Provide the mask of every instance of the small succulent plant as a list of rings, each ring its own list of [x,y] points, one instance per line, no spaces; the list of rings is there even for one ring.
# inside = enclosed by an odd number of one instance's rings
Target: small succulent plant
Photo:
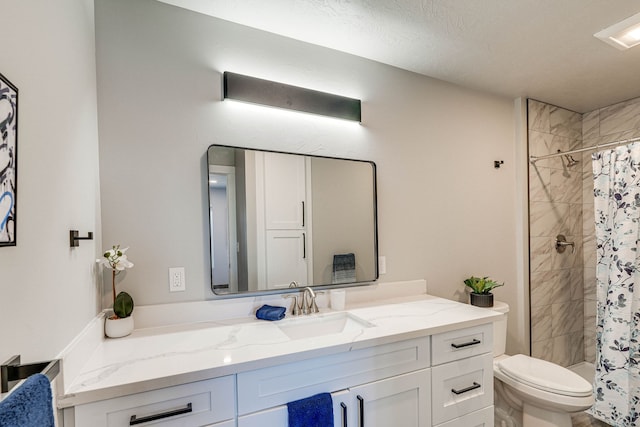
[[[110,318],[125,318],[130,316],[133,310],[134,305],[132,297],[127,292],[121,292],[116,296],[115,281],[115,276],[119,273],[127,268],[131,268],[135,265],[131,262],[130,262],[125,254],[128,248],[121,249],[120,245],[116,245],[104,252],[103,259],[98,259],[97,262],[106,267],[112,269],[112,282],[113,304],[114,316]]]
[[[504,286],[504,283],[500,284],[493,280],[488,277],[481,278],[473,276],[463,281],[465,285],[472,289],[472,292],[478,294],[490,294],[492,289],[497,287]]]

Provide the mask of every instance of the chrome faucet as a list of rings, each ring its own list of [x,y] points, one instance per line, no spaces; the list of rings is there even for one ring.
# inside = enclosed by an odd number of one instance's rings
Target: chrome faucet
[[[291,308],[291,314],[295,316],[304,314],[306,315],[320,312],[316,302],[316,294],[311,287],[308,286],[302,289],[301,295],[292,295],[294,294],[285,295],[284,298],[292,298],[293,302]],[[298,282],[294,281],[290,283],[289,288],[299,288]]]
[[[311,287],[305,287],[303,293],[302,301],[303,311],[304,314],[310,314],[319,312],[316,302],[316,295]]]
[[[291,314],[295,316],[302,314],[303,308],[303,301],[300,301],[300,305],[298,302],[298,295],[286,295],[285,298],[293,298],[293,302],[291,308]],[[298,288],[298,284],[296,281],[292,281],[289,286],[289,288]]]

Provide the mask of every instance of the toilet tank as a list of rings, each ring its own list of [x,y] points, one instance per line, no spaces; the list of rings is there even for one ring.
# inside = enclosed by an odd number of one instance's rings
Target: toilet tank
[[[503,302],[494,300],[494,305],[490,309],[502,313],[502,316],[493,322],[493,338],[494,342],[493,355],[496,357],[504,354],[506,346],[507,326],[507,318],[509,310],[509,305]]]

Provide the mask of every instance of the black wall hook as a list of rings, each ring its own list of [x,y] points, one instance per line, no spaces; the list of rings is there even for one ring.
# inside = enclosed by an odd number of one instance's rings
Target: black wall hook
[[[499,169],[504,163],[504,161],[502,160],[495,160],[494,163],[494,168]]]
[[[89,231],[87,237],[79,237],[79,231],[77,230],[70,230],[70,247],[78,247],[79,245],[79,240],[93,240],[93,233]]]

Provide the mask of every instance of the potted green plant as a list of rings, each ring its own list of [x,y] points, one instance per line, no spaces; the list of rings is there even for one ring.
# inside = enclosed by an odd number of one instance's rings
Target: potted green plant
[[[127,293],[123,291],[116,295],[116,287],[115,283],[116,275],[128,268],[133,267],[133,263],[129,261],[125,253],[128,248],[121,249],[119,244],[104,252],[103,259],[98,260],[101,265],[112,270],[113,315],[109,316],[105,319],[105,336],[113,338],[117,338],[129,335],[134,330],[134,324],[132,315],[134,304],[132,297]]]
[[[490,290],[504,285],[504,283],[500,284],[488,277],[476,277],[472,276],[464,281],[464,284],[471,289],[470,298],[470,304],[481,307],[493,307],[493,295]]]

